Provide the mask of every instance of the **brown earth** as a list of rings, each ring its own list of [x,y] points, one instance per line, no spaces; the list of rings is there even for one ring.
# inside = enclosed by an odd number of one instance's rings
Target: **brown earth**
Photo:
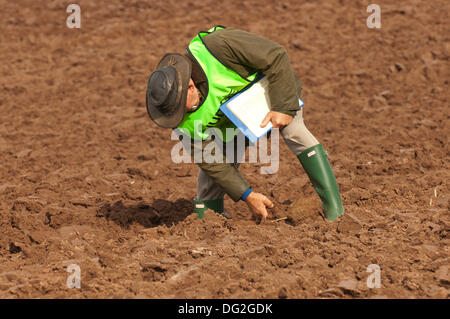
[[[5,298],[112,298],[187,298],[333,298],[338,297],[387,298],[448,298],[450,288],[448,234],[450,225],[449,100],[450,6],[449,1],[380,1],[382,29],[369,29],[366,25],[368,1],[229,1],[81,1],[82,27],[78,30],[65,27],[67,1],[0,1],[0,64],[0,297]],[[158,129],[145,114],[145,91],[148,76],[164,52],[181,52],[196,32],[218,24],[241,28],[278,41],[287,49],[294,68],[304,82],[305,122],[327,149],[342,192],[347,215],[331,224],[322,218],[314,198],[315,194],[301,166],[283,143],[279,171],[273,175],[260,175],[260,165],[243,164],[241,170],[256,190],[269,195],[278,205],[270,220],[259,224],[252,219],[245,203],[225,202],[234,219],[230,220],[211,214],[201,221],[192,212],[191,198],[195,196],[197,167],[193,164],[172,164],[170,130]],[[81,289],[66,288],[69,264],[78,264],[81,269]],[[366,284],[369,264],[381,266],[381,288],[369,289]]]

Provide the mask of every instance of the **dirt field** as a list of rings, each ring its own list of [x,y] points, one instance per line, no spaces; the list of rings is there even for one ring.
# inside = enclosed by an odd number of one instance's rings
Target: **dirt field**
[[[450,217],[449,104],[450,52],[449,1],[380,1],[382,29],[368,29],[366,23],[368,1],[309,1],[305,0],[265,1],[135,1],[76,1],[81,7],[82,29],[66,28],[66,1],[0,1],[0,298],[313,298],[448,298],[450,290],[449,268],[450,260],[449,241]],[[191,198],[196,195],[196,164],[173,164],[169,153],[175,142],[170,140],[170,130],[161,129],[151,122],[145,111],[145,91],[149,75],[164,52],[181,52],[196,33],[218,24],[236,27],[273,39],[287,48],[293,67],[303,81],[305,124],[327,148],[341,191],[347,215],[335,222],[326,222],[319,213],[315,192],[297,159],[282,142],[279,173],[272,175],[259,175],[260,164],[242,164],[241,170],[255,189],[272,197],[278,208],[267,223],[256,224],[244,203],[225,202],[234,219],[211,215],[200,221],[192,212]],[[66,285],[69,264],[79,264],[81,271],[81,289],[69,289]],[[381,288],[369,289],[366,283],[370,263],[381,267]]]

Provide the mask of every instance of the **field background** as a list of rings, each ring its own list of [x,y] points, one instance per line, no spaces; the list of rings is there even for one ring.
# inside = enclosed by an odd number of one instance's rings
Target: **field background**
[[[366,23],[368,1],[341,0],[325,1],[230,1],[156,1],[80,0],[82,22],[81,29],[66,28],[68,1],[0,1],[0,298],[302,298],[343,297],[382,298],[449,298],[449,234],[450,221],[449,102],[450,54],[449,1],[380,1],[382,29],[368,29]],[[241,170],[256,190],[265,193],[278,204],[269,222],[256,225],[244,203],[225,202],[234,219],[228,220],[212,215],[199,221],[192,212],[191,198],[195,196],[197,168],[194,164],[172,164],[170,131],[156,127],[145,113],[145,92],[148,77],[165,52],[181,52],[196,33],[218,24],[244,29],[279,42],[288,52],[293,67],[303,82],[305,124],[326,148],[338,180],[347,214],[333,224],[323,220],[311,198],[315,194],[299,162],[282,142],[280,168],[276,175],[259,175],[260,165],[243,164]],[[67,268],[71,263],[81,266],[81,289],[66,288]],[[381,266],[381,289],[369,289],[366,284],[368,264]],[[284,214],[288,219],[273,221]]]

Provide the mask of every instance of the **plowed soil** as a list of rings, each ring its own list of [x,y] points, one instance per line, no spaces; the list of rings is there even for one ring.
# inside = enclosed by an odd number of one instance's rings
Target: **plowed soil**
[[[192,1],[80,0],[82,23],[80,30],[66,27],[66,1],[0,1],[0,298],[355,298],[449,298],[450,161],[449,154],[450,5],[448,1],[381,1],[381,29],[369,29],[366,25],[368,1],[268,1]],[[145,113],[145,91],[148,77],[165,52],[182,52],[194,34],[218,24],[243,29],[277,41],[287,49],[293,67],[303,82],[305,124],[326,148],[341,190],[346,216],[330,223],[320,215],[320,203],[300,163],[282,142],[280,168],[275,175],[260,175],[260,168],[266,164],[243,164],[240,169],[255,189],[271,197],[278,207],[264,224],[253,220],[245,203],[225,200],[233,219],[228,220],[210,213],[201,221],[193,213],[191,200],[196,194],[197,165],[172,163],[170,131],[156,127]],[[81,270],[81,289],[67,288],[68,265],[77,264]],[[367,267],[373,263],[381,268],[381,288],[369,288]]]

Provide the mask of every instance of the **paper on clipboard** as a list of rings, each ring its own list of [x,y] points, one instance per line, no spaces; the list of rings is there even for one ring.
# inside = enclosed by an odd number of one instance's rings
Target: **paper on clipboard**
[[[253,144],[262,136],[272,129],[272,123],[270,122],[263,128],[259,127],[262,121],[270,110],[270,102],[267,77],[264,77],[253,84],[248,88],[242,92],[236,95],[221,106],[220,109],[247,137]],[[303,102],[299,99],[299,107],[303,106]]]

